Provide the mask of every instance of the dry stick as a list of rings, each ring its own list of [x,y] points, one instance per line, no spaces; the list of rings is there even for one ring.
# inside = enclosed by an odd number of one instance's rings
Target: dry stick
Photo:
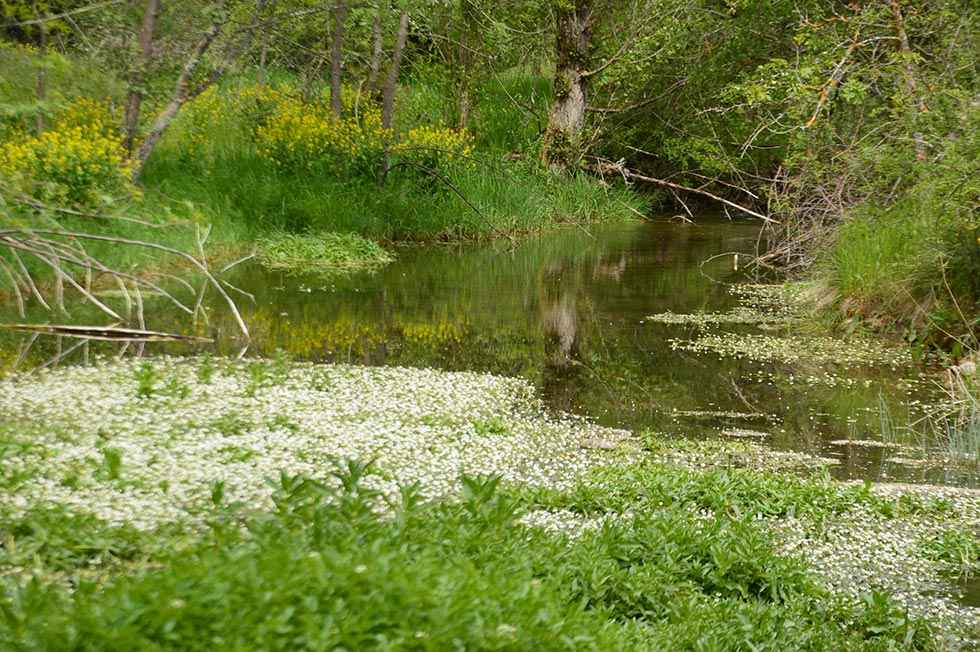
[[[120,290],[125,301],[126,317],[127,324],[131,321],[132,315],[132,301],[128,290],[124,282],[118,277],[113,277],[120,289]]]
[[[186,312],[187,308],[182,302],[158,285],[150,281],[129,273],[111,269],[83,250],[80,252],[62,243],[48,240],[31,240],[20,241],[20,245],[35,243],[40,247],[46,247],[49,252],[56,252],[59,257],[75,265],[88,270],[93,269],[114,277],[119,277],[131,280],[144,285],[167,298]],[[160,276],[179,282],[190,291],[195,291],[190,284],[176,276],[169,274],[161,274]],[[9,238],[2,238],[8,247],[14,248],[13,239]],[[21,250],[34,254],[38,252],[35,248],[29,249],[19,246]],[[76,254],[81,255],[83,258],[75,258]]]
[[[208,268],[193,256],[177,249],[155,243],[118,237],[106,236],[93,234],[50,230],[38,230],[33,232],[39,234],[66,237],[72,237],[152,249],[162,251],[186,259],[199,269],[200,271],[225,300],[234,316],[237,324],[243,335],[248,338],[249,332],[234,302],[223,289],[217,279],[213,276]],[[0,231],[0,236],[16,235],[17,231]]]
[[[134,285],[134,291],[136,300],[137,320],[140,329],[145,331],[146,327],[144,315],[144,310],[142,296],[138,285]]]
[[[244,296],[249,299],[254,303],[256,302],[255,296],[251,293],[240,288],[234,285],[229,282],[222,279],[221,282],[222,284],[231,290],[236,292]]]
[[[66,252],[62,243],[42,240],[18,240],[5,236],[0,238],[1,245],[13,251],[19,249],[36,257],[50,255],[55,256],[59,260],[64,260],[70,263],[83,268],[91,268],[118,278],[125,278],[144,285],[164,296],[185,312],[191,312],[185,304],[161,287],[152,282],[124,272],[110,269],[92,257],[82,253],[91,263],[79,259],[73,256],[79,252],[68,247]],[[180,281],[193,292],[193,288],[185,281],[171,275],[165,275]],[[36,242],[38,247],[43,247],[47,249],[38,249],[28,245]]]
[[[616,171],[628,178],[646,182],[677,190],[703,195],[722,203],[735,209],[763,220],[768,223],[780,224],[779,221],[704,190],[686,186],[665,180],[648,176],[631,171],[620,162],[615,163],[611,161],[597,157],[591,157],[597,161],[600,169],[604,168],[612,171]]]
[[[44,308],[50,311],[50,307],[43,297],[30,274],[19,255],[15,249],[9,249],[12,255],[16,261],[19,267],[21,272],[26,280],[33,295]]]
[[[823,84],[817,105],[811,117],[804,126],[805,129],[813,126],[817,120],[824,106],[830,98],[832,92],[838,87],[844,72],[846,64],[855,50],[862,44],[858,39],[858,35],[856,32],[851,43],[842,58],[834,68],[829,79]]]
[[[56,364],[87,343],[87,340],[82,340],[73,345],[66,350],[62,350],[62,337],[58,335],[57,342],[58,350],[54,357],[53,357],[43,364],[37,367],[32,368],[29,373],[35,373],[35,372]]]
[[[19,314],[22,319],[26,316],[25,304],[23,296],[19,287],[19,283],[15,277],[13,271],[6,262],[0,257],[0,264],[10,281],[16,300]]]
[[[65,307],[64,300],[64,286],[62,277],[58,274],[55,274],[55,303],[60,313],[69,314]]]
[[[240,264],[252,259],[255,258],[255,254],[252,253],[228,264],[219,270],[218,274],[223,274]]]
[[[27,341],[21,344],[18,356],[13,365],[12,369],[15,371],[26,358],[34,344],[40,335],[39,333],[33,333]]]
[[[12,197],[15,202],[40,210],[46,210],[78,217],[103,220],[115,220],[129,222],[150,228],[162,228],[181,224],[186,222],[176,222],[154,223],[130,217],[90,213],[75,210],[67,208],[49,205],[29,197],[21,195]],[[7,192],[10,188],[0,183],[0,188]]]
[[[88,12],[112,5],[119,4],[128,0],[108,0],[103,2],[99,2],[85,7],[64,12],[60,14],[49,15],[43,18],[39,18],[0,25],[0,27],[5,28],[39,25],[54,21],[74,15]]]
[[[41,260],[49,264],[58,276],[62,277],[80,293],[94,305],[107,314],[119,320],[123,320],[121,316],[93,295],[76,281],[72,276],[64,272],[60,262],[48,261],[44,256],[36,256]],[[56,257],[54,261],[59,261],[61,257]]]

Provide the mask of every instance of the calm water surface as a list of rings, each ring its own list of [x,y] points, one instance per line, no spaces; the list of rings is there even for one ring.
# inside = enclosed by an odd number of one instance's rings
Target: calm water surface
[[[830,443],[842,439],[876,439],[881,431],[880,406],[887,406],[895,421],[907,421],[910,395],[901,382],[921,375],[919,368],[844,369],[762,364],[673,350],[670,339],[697,337],[695,326],[652,323],[646,317],[661,312],[725,311],[736,304],[729,285],[751,280],[733,268],[732,257],[714,255],[741,251],[747,261],[756,248],[759,223],[718,220],[691,225],[669,220],[585,229],[571,227],[514,243],[404,248],[398,251],[398,260],[376,274],[360,273],[344,278],[296,277],[252,267],[238,270],[231,282],[255,295],[255,303],[242,301],[241,309],[254,337],[246,355],[272,355],[283,349],[298,359],[479,371],[524,377],[534,383],[551,409],[586,414],[605,425],[701,438],[722,436],[722,431],[737,428],[770,433],[762,442],[774,448],[815,453],[839,460],[834,472],[840,478],[976,484],[976,473],[968,469],[914,466],[893,461],[894,451]],[[220,354],[239,351],[229,314],[215,301],[211,309],[211,328]],[[835,387],[800,384],[799,378],[827,372],[852,381]]]

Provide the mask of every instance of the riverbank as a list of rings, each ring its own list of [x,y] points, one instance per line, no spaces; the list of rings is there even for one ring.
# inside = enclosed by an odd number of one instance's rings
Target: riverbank
[[[166,266],[160,248],[124,246],[121,239],[139,240],[210,258],[227,251],[242,255],[255,251],[261,261],[289,258],[291,268],[351,267],[352,261],[377,262],[380,255],[356,237],[386,245],[409,242],[456,242],[516,237],[563,224],[586,224],[637,219],[647,213],[648,201],[622,185],[583,174],[559,175],[542,167],[533,144],[537,136],[525,116],[526,107],[547,99],[550,87],[545,79],[517,69],[506,74],[486,93],[485,106],[464,129],[450,127],[451,91],[436,78],[415,75],[398,89],[396,117],[390,127],[382,126],[381,106],[376,96],[344,86],[342,115],[331,113],[329,89],[323,81],[300,80],[295,74],[272,70],[260,81],[251,73],[229,76],[183,107],[136,179],[132,179],[136,164],[124,147],[122,108],[126,103],[125,86],[110,70],[90,70],[83,59],[0,43],[1,105],[27,105],[34,101],[36,67],[49,67],[43,117],[35,121],[16,111],[0,117],[0,183],[12,225],[38,222],[57,230],[95,232],[117,240],[104,245],[89,242],[91,253],[106,267],[143,275]],[[29,270],[42,278],[52,275],[49,266],[22,252]],[[143,103],[144,115],[161,109],[166,97],[152,93]],[[330,250],[296,243],[331,240]]]
[[[868,649],[931,649],[939,639],[955,650],[961,637],[976,637],[977,610],[959,605],[948,576],[976,572],[974,529],[980,517],[975,491],[879,491],[827,481],[819,458],[769,452],[748,442],[699,444],[599,427],[577,418],[546,416],[531,387],[523,381],[479,374],[199,358],[134,360],[49,371],[0,383],[5,459],[2,557],[6,614],[0,637],[12,649],[42,649],[56,632],[100,649],[233,647],[286,637],[310,645],[364,647],[383,637],[395,646],[464,643],[471,647],[537,642],[545,648],[678,649],[709,641],[726,649],[739,646]],[[861,546],[834,547],[841,538],[883,546],[869,558]]]

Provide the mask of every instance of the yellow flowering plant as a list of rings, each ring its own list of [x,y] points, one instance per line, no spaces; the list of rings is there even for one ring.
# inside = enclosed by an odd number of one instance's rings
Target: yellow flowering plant
[[[51,129],[37,136],[25,135],[0,145],[0,173],[26,193],[43,199],[75,205],[97,205],[104,194],[133,193],[135,189],[131,182],[132,167],[124,152],[120,134],[114,126],[108,104],[82,98],[72,103],[59,115]]]
[[[473,149],[472,139],[466,131],[437,126],[424,125],[408,130],[391,149],[391,153],[406,161],[430,170],[443,170],[453,162],[464,162],[471,156]]]
[[[328,107],[323,102],[307,102],[294,98],[284,98],[264,123],[255,129],[255,139],[259,154],[281,168],[293,170],[307,170],[324,165],[337,170],[357,171],[366,166],[370,168],[379,160],[390,137],[390,131],[382,127],[380,109],[370,104],[358,115],[337,119],[331,115]]]

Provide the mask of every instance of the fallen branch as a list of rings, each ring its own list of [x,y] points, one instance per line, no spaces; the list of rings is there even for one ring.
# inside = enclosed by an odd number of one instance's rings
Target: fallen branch
[[[90,326],[35,324],[0,324],[0,328],[30,333],[66,336],[105,341],[179,341],[208,343],[214,341],[208,338],[140,329],[133,329],[110,326]]]
[[[610,173],[618,174],[627,180],[637,180],[680,191],[697,194],[708,197],[725,205],[747,214],[763,220],[768,223],[779,224],[777,220],[741,205],[702,189],[686,186],[669,181],[641,174],[628,169],[622,160],[615,162],[598,157],[589,157],[596,161],[594,169],[601,174]]]

